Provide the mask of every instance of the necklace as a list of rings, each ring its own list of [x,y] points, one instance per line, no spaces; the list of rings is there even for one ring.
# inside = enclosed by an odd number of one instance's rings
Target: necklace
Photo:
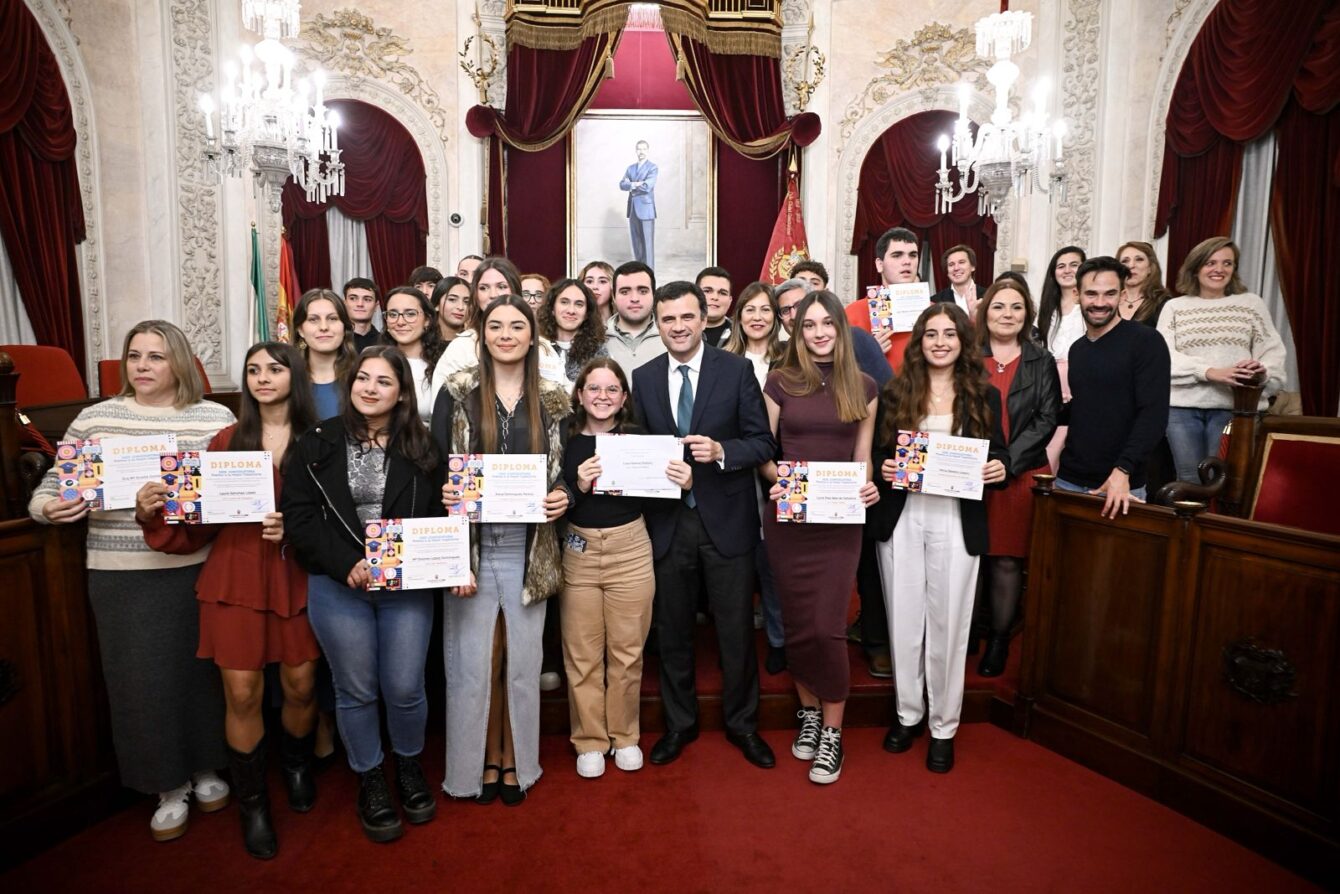
[[[952,397],[954,392],[952,387],[945,392],[937,394],[932,387],[931,392],[931,398],[933,403],[938,406],[947,398]]]
[[[501,437],[500,442],[503,452],[507,452],[506,447],[510,439],[510,425],[515,414],[516,408],[519,403],[519,396],[512,409],[508,410],[503,403],[501,397],[495,396],[495,401]]]

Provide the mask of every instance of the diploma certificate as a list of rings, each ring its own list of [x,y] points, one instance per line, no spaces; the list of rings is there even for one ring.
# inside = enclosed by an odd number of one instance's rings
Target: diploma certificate
[[[639,497],[679,499],[684,491],[666,477],[666,468],[671,461],[683,459],[683,445],[675,436],[648,435],[596,434],[595,439],[595,453],[600,459],[602,474],[594,483],[593,493]]]
[[[933,432],[898,431],[893,458],[896,466],[892,487],[914,492],[976,500],[983,498],[982,468],[988,460],[989,440],[959,437]]]
[[[469,521],[464,515],[446,517],[375,520],[367,524],[364,531],[365,557],[370,567],[372,580],[367,589],[406,590],[457,586],[469,584],[470,577]]]
[[[276,511],[273,478],[272,454],[268,451],[189,451],[180,453],[164,453],[160,459],[161,480],[169,489],[163,512],[164,522],[194,524],[251,523],[262,521],[267,514]]]
[[[866,519],[864,506],[859,493],[866,480],[866,464],[862,462],[818,462],[781,460],[777,462],[778,483],[785,490],[776,504],[777,521],[787,523],[824,524],[864,524]]]
[[[929,284],[924,282],[867,287],[872,331],[881,328],[897,333],[911,332],[919,316],[931,304]]]
[[[448,511],[450,515],[464,515],[471,522],[494,523],[542,523],[546,521],[543,503],[548,492],[547,457],[542,454],[453,454],[448,457],[448,482],[462,491],[463,500]]]
[[[58,443],[56,460],[60,497],[66,501],[81,497],[95,510],[127,509],[135,506],[136,494],[144,484],[160,480],[159,457],[164,452],[176,452],[176,434],[169,433],[161,435],[110,437],[77,441],[66,441]]]

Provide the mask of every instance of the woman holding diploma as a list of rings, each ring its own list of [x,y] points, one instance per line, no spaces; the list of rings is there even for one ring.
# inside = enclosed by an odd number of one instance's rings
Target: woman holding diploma
[[[404,831],[384,776],[378,700],[384,701],[392,748],[396,757],[396,786],[406,818],[412,823],[425,823],[434,817],[437,803],[419,765],[427,716],[424,671],[437,591],[426,589],[368,591],[371,575],[362,534],[366,525],[379,519],[442,516],[440,494],[445,467],[419,418],[410,364],[398,349],[383,345],[366,348],[356,365],[342,413],[306,432],[294,446],[293,473],[287,476],[281,504],[287,535],[308,572],[308,613],[312,627],[329,662],[335,681],[337,723],[353,770],[360,775],[358,814],[366,836],[376,842],[394,841]]]
[[[343,302],[337,294],[327,289],[312,289],[303,294],[293,313],[293,325],[297,346],[302,353],[310,380],[318,421],[339,415],[349,372],[357,356],[352,335],[352,323]]]
[[[563,578],[557,536],[553,524],[487,524],[471,526],[471,567],[474,584],[456,588],[444,605],[447,693],[446,793],[489,803],[500,795],[507,806],[518,806],[539,776],[539,682],[547,599],[559,590]],[[544,455],[547,490],[543,505],[547,521],[560,519],[571,503],[562,468],[567,416],[572,412],[569,393],[540,377],[538,334],[534,315],[525,300],[512,293],[494,301],[477,318],[476,336],[483,345],[479,366],[450,376],[433,407],[433,434],[444,455],[455,453]],[[463,494],[449,482],[442,490],[443,502],[450,507],[460,502]]]
[[[914,327],[900,372],[881,392],[873,453],[882,497],[878,510],[870,515],[888,612],[891,649],[897,686],[896,721],[883,742],[886,750],[897,754],[909,750],[927,712],[922,696],[923,686],[928,694],[931,741],[927,756],[928,770],[945,773],[953,767],[953,739],[958,726],[963,694],[964,667],[980,557],[988,548],[986,508],[982,501],[919,493],[891,487],[897,468],[893,457],[900,432],[932,432],[990,440],[989,459],[983,466],[982,479],[987,486],[1005,482],[1007,454],[1001,429],[1000,393],[989,383],[967,315],[955,304],[941,301],[922,312]]]
[[[850,681],[846,634],[847,611],[860,554],[863,515],[851,524],[812,524],[779,523],[775,506],[762,517],[774,583],[780,595],[787,661],[801,702],[801,727],[791,747],[794,757],[811,762],[809,779],[822,785],[838,781],[843,763],[842,722]],[[877,397],[875,381],[859,371],[853,354],[849,326],[840,300],[827,290],[807,295],[798,305],[795,337],[788,342],[783,364],[769,375],[763,393],[773,434],[779,445],[778,457],[789,461],[865,463],[865,478],[859,495],[867,508],[880,498],[872,481],[871,445]],[[784,497],[775,461],[761,467],[773,504]]]
[[[975,329],[991,385],[1004,397],[1000,425],[1008,444],[1006,488],[985,493],[989,535],[987,587],[989,594],[990,637],[977,669],[980,676],[993,677],[1002,673],[1008,656],[1010,634],[1022,590],[1022,577],[1030,542],[1033,511],[1033,474],[1050,471],[1045,449],[1056,428],[1061,405],[1059,380],[1052,356],[1029,338],[1035,309],[1028,295],[1009,280],[994,283],[979,302]]]
[[[593,486],[602,473],[600,458],[596,453],[596,435],[636,431],[628,406],[629,390],[625,374],[615,361],[604,358],[592,360],[577,376],[570,436],[564,455],[564,478],[575,499],[567,515],[570,524],[563,552],[562,642],[569,687],[571,741],[577,753],[577,773],[589,779],[604,774],[606,754],[612,751],[619,770],[636,771],[644,765],[640,739],[639,706],[644,644],[650,627],[655,586],[652,547],[639,498],[592,493]],[[680,459],[671,462],[665,477],[685,490],[692,486],[691,466]]]
[[[271,512],[262,523],[203,525],[165,524],[162,513],[168,488],[163,483],[149,483],[138,493],[136,517],[148,546],[164,554],[187,555],[214,543],[195,586],[199,610],[199,658],[212,658],[221,673],[226,707],[225,728],[230,770],[239,801],[244,845],[251,856],[267,860],[276,854],[277,844],[270,817],[266,778],[266,749],[262,711],[266,664],[279,663],[283,695],[282,773],[290,808],[303,814],[312,808],[316,794],[311,765],[316,723],[315,668],[320,649],[306,617],[307,574],[285,550],[283,514]],[[282,493],[283,474],[290,472],[289,449],[314,422],[315,413],[299,349],[283,343],[267,342],[252,346],[245,359],[245,384],[238,423],[219,432],[209,443],[208,451],[270,451],[275,499]]]
[[[64,498],[59,462],[50,469],[28,503],[31,517],[44,524],[68,524],[88,519],[87,556],[89,599],[94,613],[109,704],[113,738],[122,785],[160,797],[150,825],[155,840],[179,838],[186,830],[190,798],[206,813],[226,806],[230,789],[213,771],[227,762],[223,747],[223,703],[218,673],[210,662],[196,657],[200,616],[193,597],[204,550],[171,556],[149,550],[134,522],[132,508],[91,512],[83,497]],[[123,385],[120,395],[81,410],[66,432],[64,441],[175,434],[177,451],[204,450],[215,433],[235,420],[227,408],[202,398],[203,386],[186,336],[172,323],[153,319],[136,325],[126,334],[120,366]]]

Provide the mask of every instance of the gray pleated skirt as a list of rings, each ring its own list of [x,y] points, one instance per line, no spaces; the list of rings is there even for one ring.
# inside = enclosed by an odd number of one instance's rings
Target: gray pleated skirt
[[[542,774],[538,759],[539,735],[539,682],[546,603],[522,607],[521,596],[525,568],[526,524],[487,524],[476,527],[481,544],[476,596],[468,598],[445,596],[443,613],[446,685],[446,777],[442,788],[453,797],[471,797],[481,792],[491,688],[492,644],[498,612],[503,614],[506,632],[505,676],[518,782],[522,789],[530,788]]]
[[[160,793],[184,784],[196,772],[221,768],[227,763],[224,747],[224,704],[219,671],[211,660],[196,658],[199,635],[199,611],[194,592],[200,565],[182,568],[145,571],[89,571],[89,595],[97,626],[103,673],[108,693],[113,739],[122,785],[146,793]]]

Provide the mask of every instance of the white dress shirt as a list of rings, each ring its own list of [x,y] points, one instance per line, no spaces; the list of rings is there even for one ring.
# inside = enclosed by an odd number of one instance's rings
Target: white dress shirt
[[[689,360],[681,362],[672,356],[668,356],[668,386],[671,412],[677,425],[679,424],[678,413],[678,403],[683,382],[683,375],[680,371],[681,366],[685,365],[689,367],[688,378],[693,390],[695,402],[699,393],[699,376],[705,352],[705,345],[700,342],[696,352]]]

